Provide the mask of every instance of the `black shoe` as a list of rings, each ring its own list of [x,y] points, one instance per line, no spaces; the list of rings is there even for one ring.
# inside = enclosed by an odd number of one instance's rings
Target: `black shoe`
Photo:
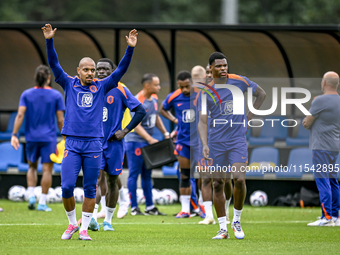
[[[29,210],[35,210],[35,204],[29,204],[28,207]]]
[[[135,208],[133,210],[132,209],[130,214],[133,216],[138,215],[146,215],[144,214],[140,211],[139,207],[137,207]]]
[[[199,213],[198,213],[194,211],[190,211],[190,217],[194,217],[199,216]]]
[[[166,214],[160,212],[157,208],[157,207],[152,208],[154,209],[149,210],[145,210],[145,215],[159,215],[166,216]]]

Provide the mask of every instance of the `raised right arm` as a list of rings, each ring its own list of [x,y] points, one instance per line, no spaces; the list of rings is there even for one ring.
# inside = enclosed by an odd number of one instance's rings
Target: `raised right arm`
[[[47,53],[48,63],[52,70],[56,80],[57,81],[61,76],[64,72],[62,68],[59,63],[57,54],[55,50],[54,45],[53,38],[49,39],[46,39],[46,43]]]
[[[51,68],[55,77],[56,82],[62,86],[64,89],[64,84],[62,80],[63,76],[67,76],[67,75],[63,70],[59,63],[57,54],[54,47],[54,43],[53,38],[57,29],[56,27],[53,31],[51,24],[46,24],[42,29],[44,36],[46,40],[47,57],[49,65]]]

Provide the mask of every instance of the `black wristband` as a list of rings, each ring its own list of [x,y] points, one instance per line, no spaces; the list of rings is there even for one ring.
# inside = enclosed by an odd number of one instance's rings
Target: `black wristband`
[[[11,137],[12,136],[14,136],[18,137],[18,134],[16,133],[12,133]]]

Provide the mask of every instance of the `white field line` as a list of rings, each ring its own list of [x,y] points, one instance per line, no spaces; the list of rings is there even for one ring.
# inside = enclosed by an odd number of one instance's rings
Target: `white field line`
[[[130,223],[124,222],[113,222],[113,225],[195,225],[199,223],[197,222],[182,222],[174,223],[176,222],[166,223],[167,222],[161,223],[162,222],[156,223],[136,222],[128,222]],[[298,224],[311,222],[309,221],[242,221],[242,223],[247,224]],[[68,224],[55,223],[51,224],[39,223],[0,223],[0,226],[48,226],[65,225],[65,226]]]

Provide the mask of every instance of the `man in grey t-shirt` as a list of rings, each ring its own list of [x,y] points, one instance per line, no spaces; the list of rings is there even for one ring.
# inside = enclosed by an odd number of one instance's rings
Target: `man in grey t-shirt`
[[[311,114],[304,119],[302,124],[307,129],[311,129],[310,138],[310,148],[313,153],[314,176],[317,187],[319,191],[322,213],[321,219],[308,224],[308,226],[340,226],[339,212],[340,204],[340,193],[339,184],[336,177],[339,170],[339,165],[335,165],[339,153],[340,147],[339,134],[340,136],[340,97],[337,91],[339,83],[339,77],[337,73],[333,72],[327,72],[323,77],[321,84],[321,88],[324,94],[316,97],[313,101],[309,111]]]

